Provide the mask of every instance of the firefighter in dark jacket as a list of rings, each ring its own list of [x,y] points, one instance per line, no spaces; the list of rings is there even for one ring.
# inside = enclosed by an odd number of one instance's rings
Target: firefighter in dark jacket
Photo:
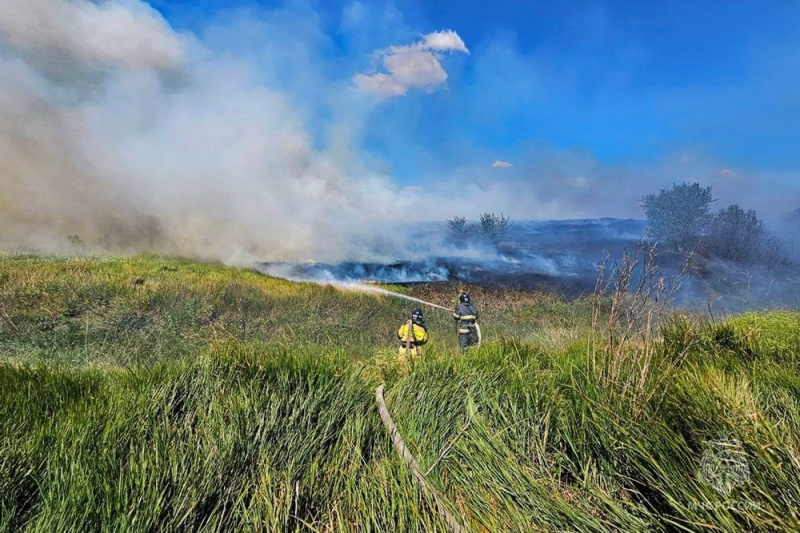
[[[428,334],[424,322],[424,317],[421,309],[416,309],[412,312],[411,319],[400,327],[397,333],[397,337],[400,342],[399,354],[402,359],[408,356],[422,355],[422,346],[428,342]]]
[[[468,293],[462,292],[459,297],[459,302],[454,311],[453,316],[456,322],[460,348],[462,352],[471,346],[479,344],[479,332],[477,323],[479,316],[478,310],[472,303]]]

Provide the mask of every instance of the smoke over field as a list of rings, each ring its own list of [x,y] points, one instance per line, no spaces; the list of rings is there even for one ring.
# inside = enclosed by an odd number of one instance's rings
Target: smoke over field
[[[283,260],[369,258],[367,240],[375,233],[364,229],[407,211],[414,198],[401,192],[384,173],[368,170],[353,154],[350,139],[369,103],[346,83],[336,85],[324,82],[313,52],[321,38],[312,12],[297,21],[286,14],[240,13],[210,24],[206,35],[176,32],[149,4],[137,0],[98,2],[57,0],[7,0],[0,24],[0,245],[61,252],[77,242],[90,249],[161,252],[241,264],[257,259]],[[263,36],[257,60],[249,49],[236,55],[219,44],[246,34]],[[292,72],[305,73],[304,87],[323,84],[327,90],[315,100],[285,86],[294,82]],[[308,115],[313,104],[334,111],[328,122],[317,129]],[[458,36],[437,33],[426,54],[447,49]],[[309,37],[288,56],[284,43],[298,27]],[[288,72],[278,69],[287,60],[294,67]]]
[[[319,281],[373,281],[387,283],[403,283],[437,281],[463,281],[531,287],[550,281],[582,288],[594,285],[599,265],[605,252],[620,251],[626,246],[634,245],[644,235],[645,225],[642,221],[632,220],[598,219],[515,223],[502,243],[495,247],[483,242],[460,246],[447,243],[447,230],[445,224],[424,224],[396,228],[396,232],[417,243],[416,257],[394,256],[394,260],[373,263],[347,262],[336,264],[322,263],[290,264],[273,263],[261,264],[260,269],[265,273],[283,277]]]
[[[797,193],[774,176],[720,170],[717,160],[681,154],[635,167],[600,162],[591,152],[578,147],[552,147],[536,139],[521,141],[501,155],[475,141],[459,140],[462,113],[437,123],[433,135],[448,142],[426,151],[417,148],[426,142],[412,139],[422,128],[391,107],[403,99],[433,99],[444,111],[456,99],[515,76],[508,69],[517,63],[495,60],[506,51],[503,43],[473,49],[453,29],[421,32],[391,18],[386,21],[357,2],[337,15],[342,19],[333,33],[313,3],[294,2],[275,8],[233,8],[214,13],[197,28],[177,28],[143,0],[5,0],[0,19],[0,246],[60,252],[76,249],[166,253],[244,265],[254,262],[386,262],[416,255],[416,243],[398,240],[388,225],[409,220],[445,220],[457,213],[472,217],[485,210],[503,211],[517,220],[641,216],[636,200],[645,192],[681,176],[715,183],[728,199],[752,198],[749,185],[758,179],[758,205],[796,206]],[[571,265],[571,258],[545,251],[536,257],[505,252],[495,260],[509,272],[517,260],[543,273],[585,271],[585,264]],[[414,178],[395,176],[397,169],[369,144],[377,138],[390,148],[411,140],[413,156],[401,158]],[[424,256],[448,257],[448,250],[434,250]],[[486,99],[475,95],[478,111]]]
[[[380,262],[302,263],[259,263],[256,268],[264,274],[300,281],[323,283],[344,283],[367,282],[400,284],[442,282],[459,282],[463,284],[550,291],[573,297],[590,294],[595,290],[602,262],[610,272],[625,251],[634,252],[647,233],[647,222],[633,219],[587,219],[580,220],[516,222],[498,245],[455,246],[447,241],[447,229],[445,224],[421,224],[396,230],[419,244],[416,257],[398,256],[394,259]],[[669,281],[680,278],[680,288],[674,296],[676,304],[704,308],[708,305],[718,311],[731,311],[762,307],[795,307],[800,305],[800,277],[791,264],[768,267],[697,258],[686,267],[685,258],[666,251],[657,255],[658,274]]]

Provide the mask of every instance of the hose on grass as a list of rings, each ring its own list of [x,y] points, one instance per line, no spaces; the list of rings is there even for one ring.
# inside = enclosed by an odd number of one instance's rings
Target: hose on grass
[[[445,505],[444,500],[430,484],[420,470],[419,466],[413,456],[408,449],[390,415],[384,399],[384,385],[382,384],[376,389],[376,399],[380,415],[385,427],[390,433],[395,449],[406,464],[410,468],[422,491],[425,496],[434,500],[436,508],[453,533],[462,533],[466,531]]]

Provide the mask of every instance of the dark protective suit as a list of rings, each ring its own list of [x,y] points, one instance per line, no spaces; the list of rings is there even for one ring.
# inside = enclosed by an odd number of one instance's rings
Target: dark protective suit
[[[457,323],[460,350],[464,351],[468,347],[478,344],[478,337],[476,323],[479,317],[478,309],[471,303],[459,303],[454,310],[453,316]]]

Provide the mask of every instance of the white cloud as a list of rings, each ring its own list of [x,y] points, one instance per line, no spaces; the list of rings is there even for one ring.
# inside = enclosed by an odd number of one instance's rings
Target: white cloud
[[[721,176],[733,177],[738,175],[738,174],[735,170],[728,168],[723,168],[719,170],[718,174]]]
[[[356,75],[353,80],[357,88],[363,92],[382,95],[386,97],[404,96],[407,92],[407,88],[397,81],[392,76],[380,73],[369,76],[361,74]]]
[[[447,79],[447,75],[437,58],[426,50],[410,48],[398,48],[384,58],[384,64],[391,74],[392,79],[405,87],[414,88],[434,87],[444,83]]]
[[[465,44],[455,31],[451,30],[445,30],[428,34],[424,36],[422,47],[426,49],[441,51],[445,51],[460,52],[470,54]]]
[[[513,166],[513,164],[509,162],[500,160],[496,160],[491,166],[493,167],[491,168],[508,168]]]
[[[358,74],[353,77],[353,82],[358,90],[385,98],[390,98],[405,95],[411,89],[424,89],[431,90],[445,83],[448,77],[440,61],[442,54],[448,52],[470,53],[463,41],[455,31],[447,30],[423,35],[422,41],[407,46],[392,46],[378,54],[382,59],[383,66],[387,72],[380,72],[373,74]]]

